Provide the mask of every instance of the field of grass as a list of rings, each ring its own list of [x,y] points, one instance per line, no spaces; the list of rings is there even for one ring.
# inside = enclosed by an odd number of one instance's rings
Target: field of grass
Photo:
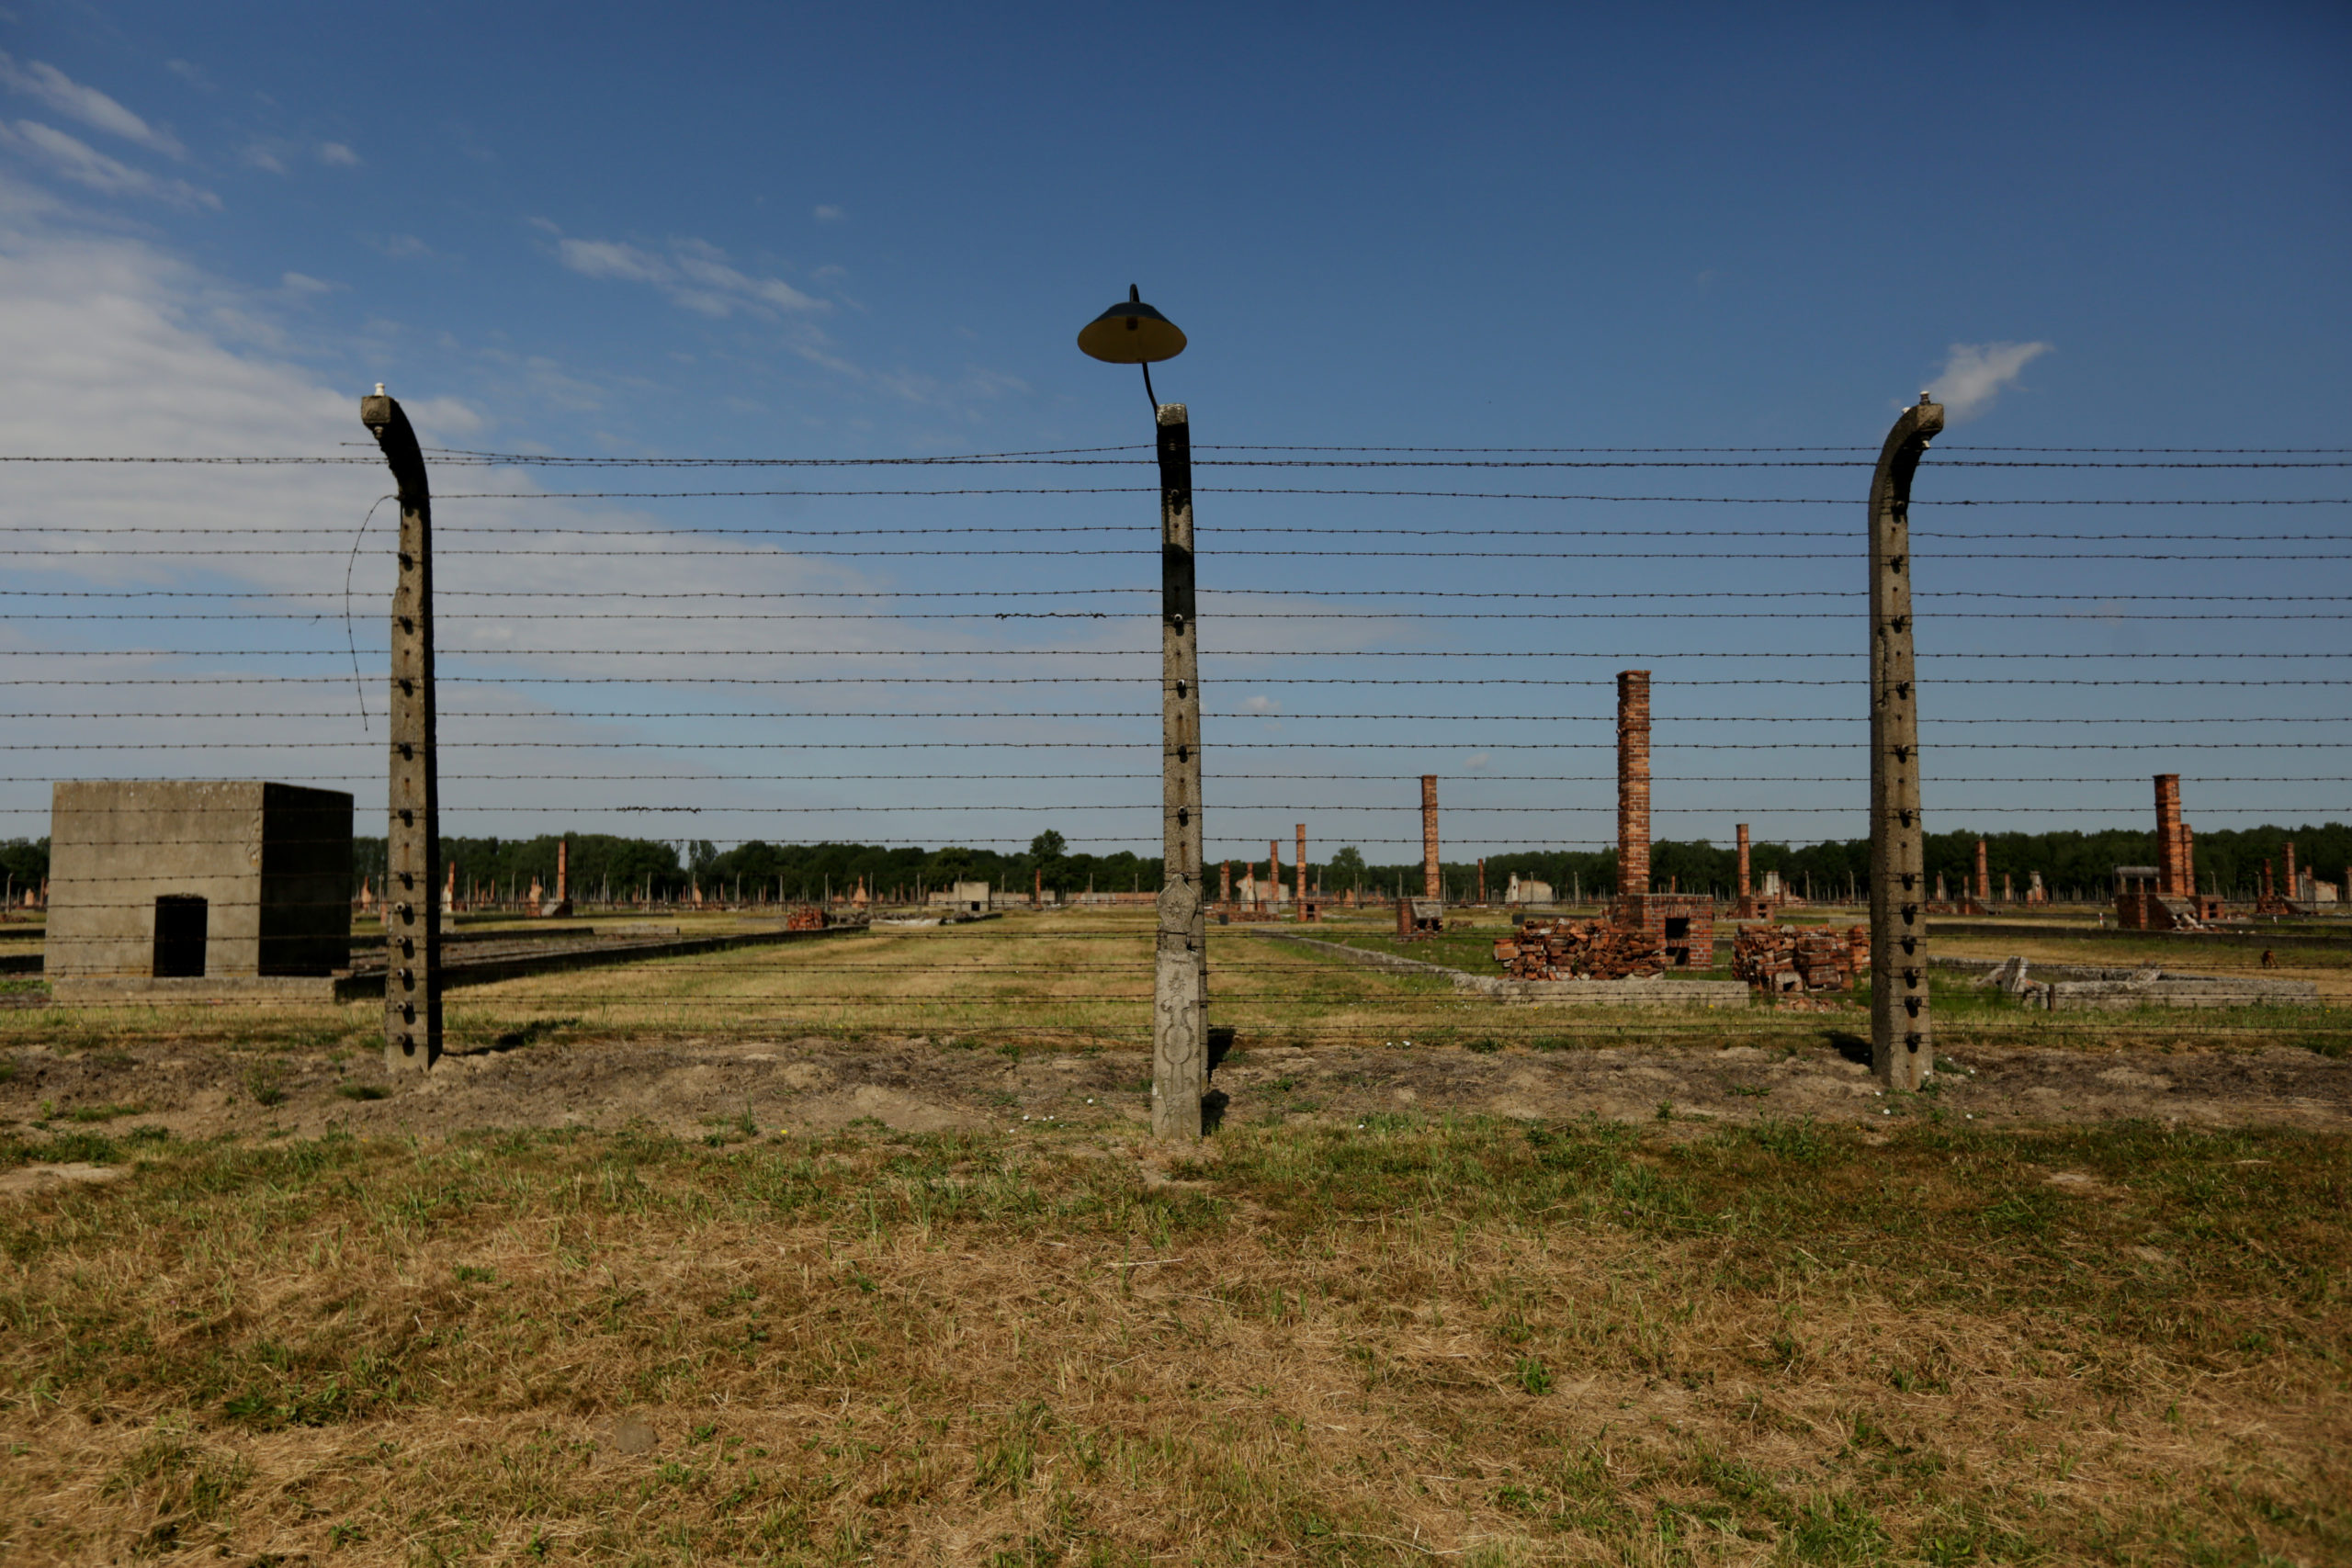
[[[1361,1129],[1234,1129],[1200,1158],[1159,1167],[1083,1135],[672,1139],[524,1133],[428,1145],[334,1139],[273,1146],[63,1137],[0,1153],[137,1164],[125,1181],[1,1209],[0,1551],[21,1563],[144,1557],[285,1562],[2316,1562],[2352,1557],[2351,1160],[2342,1141],[2283,1134],[2172,1134],[2146,1126],[2001,1136],[1916,1123],[1883,1138],[1785,1124],[1711,1131],[1383,1119]],[[621,1453],[613,1436],[632,1416],[658,1437],[652,1452]]]
[[[378,1013],[346,1007],[0,1008],[0,1069],[116,1075],[53,1112],[26,1077],[0,1160],[0,1562],[979,1562],[2246,1563],[2352,1562],[2352,1143],[2321,1131],[1973,1124],[1934,1096],[1883,1122],[1690,1117],[1505,1119],[1427,1106],[1310,1117],[1278,1066],[1198,1151],[1144,1148],[1117,1116],[897,1134],[872,1122],[786,1134],[748,1100],[684,1138],[634,1122],[554,1132],[561,1102],[514,1100],[512,1130],[419,1136],[295,1135],[270,1121],[297,1077],[334,1106],[369,1098]],[[505,982],[451,995],[452,1041],[493,1063],[653,1041],[882,1040],[1001,1043],[939,1056],[1021,1066],[1024,1040],[1081,1065],[1145,1037],[1149,913],[1091,912],[872,934]],[[1240,1030],[1244,1064],[1391,1043],[1433,1096],[1456,1060],[1514,1073],[1512,1047],[1684,1046],[1702,1065],[1741,1043],[1816,1055],[1848,1019],[1767,1009],[1698,1017],[1518,1007],[1232,928],[1213,937],[1214,1017]],[[2072,1052],[2341,1045],[2340,1010],[2149,1016],[2027,1014],[1956,981],[1938,987],[1941,1040]],[[185,1049],[225,1057],[241,1134],[198,1109],[164,1132],[145,1063]],[[12,1180],[74,1162],[107,1168],[103,1185]],[[1757,1067],[1743,1108],[1792,1104]],[[1371,919],[1318,933],[1376,941]]]
[[[448,1032],[455,1046],[480,1046],[546,1031],[685,1039],[820,1034],[847,1039],[883,1035],[1069,1044],[1136,1044],[1148,1041],[1151,914],[1143,909],[1024,915],[967,926],[846,934],[811,942],[661,960],[630,966],[531,976],[449,993]],[[1562,1045],[1644,1040],[1718,1046],[1739,1039],[1767,1046],[1820,1032],[1823,1016],[1767,1007],[1680,1018],[1635,1009],[1511,1008],[1457,991],[1442,977],[1387,973],[1238,927],[1211,929],[1212,1016],[1249,1040],[1363,1043],[1480,1038]],[[2285,1036],[2324,1042],[2352,1038],[2352,952],[2298,950],[2281,975],[2321,976],[2327,1008],[2099,1014],[2029,1012],[1973,987],[1961,976],[1936,976],[1939,1035],[1952,1043],[2261,1045]],[[140,1004],[0,1009],[0,1048],[34,1043],[96,1050],[131,1040],[186,1039],[272,1050],[367,1049],[379,1036],[377,1004]],[[1389,950],[1479,973],[1497,973],[1490,942],[1510,925],[1499,913],[1431,942],[1397,944],[1376,916],[1363,916],[1307,929],[1317,939]],[[1951,938],[1937,949],[2000,957],[2021,948],[2043,962],[2141,963],[2134,943]],[[2198,953],[2199,968],[2258,962],[2258,953]],[[687,918],[689,931],[736,929],[732,919]],[[1858,1027],[1867,1014],[1860,998],[1841,1004]]]

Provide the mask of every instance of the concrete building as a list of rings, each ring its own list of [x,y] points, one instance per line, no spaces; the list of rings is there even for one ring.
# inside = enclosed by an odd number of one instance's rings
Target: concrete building
[[[51,897],[43,969],[59,993],[124,989],[268,989],[271,977],[322,976],[349,966],[353,802],[349,794],[260,782],[58,782],[52,790]]]
[[[1534,905],[1549,905],[1555,901],[1554,889],[1549,883],[1512,873],[1505,891],[1504,901],[1507,906]]]
[[[957,880],[949,889],[930,892],[927,898],[928,907],[944,908],[974,914],[988,912],[991,906],[990,886],[987,881]]]

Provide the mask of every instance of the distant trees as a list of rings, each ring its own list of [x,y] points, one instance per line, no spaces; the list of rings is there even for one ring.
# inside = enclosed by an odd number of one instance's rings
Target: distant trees
[[[1161,861],[1124,852],[1101,856],[1070,852],[1062,834],[1048,829],[1034,837],[1023,854],[953,844],[934,850],[847,843],[778,845],[753,839],[722,850],[709,840],[651,840],[601,834],[569,834],[570,890],[578,898],[650,892],[657,900],[680,897],[695,878],[709,892],[742,890],[794,899],[853,888],[861,877],[876,893],[939,887],[959,878],[987,880],[1003,891],[1026,892],[1035,880],[1060,893],[1159,888]],[[2007,873],[2019,897],[2037,870],[2052,890],[2103,891],[2116,864],[2154,864],[2156,848],[2151,829],[1984,834],[1995,894]],[[2352,826],[2333,822],[2321,826],[2199,829],[2195,849],[2199,889],[2250,897],[2265,859],[2278,863],[2284,840],[2296,841],[2298,863],[2334,882],[2352,864]],[[481,886],[522,892],[535,877],[552,889],[560,835],[525,839],[444,837],[443,860],[458,864],[461,895]],[[1777,870],[1791,890],[1827,899],[1865,886],[1868,843],[1859,839],[1802,845],[1758,841],[1751,847],[1754,878]],[[1588,899],[1614,893],[1615,850],[1597,851],[1519,851],[1487,857],[1487,890],[1498,896],[1513,873],[1552,883],[1564,899],[1578,889]],[[1652,848],[1653,877],[1660,889],[1671,881],[1684,892],[1729,894],[1736,886],[1736,850],[1709,841],[1660,840]],[[1323,886],[1331,891],[1419,889],[1420,864],[1368,865],[1357,846],[1345,846],[1324,864]],[[1958,897],[1973,878],[1976,831],[1965,827],[1926,837],[1927,868]],[[0,840],[0,869],[19,887],[38,885],[49,873],[49,840]],[[365,836],[355,840],[353,892],[364,876],[382,890],[384,840]],[[1461,892],[1476,887],[1476,863],[1448,862],[1442,866],[1448,886]]]

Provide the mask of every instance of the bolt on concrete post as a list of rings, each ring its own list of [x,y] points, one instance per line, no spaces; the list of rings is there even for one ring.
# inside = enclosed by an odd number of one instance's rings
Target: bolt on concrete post
[[[387,940],[384,1028],[386,1060],[390,1070],[427,1070],[442,1050],[440,862],[431,575],[430,502],[425,467],[415,435],[399,403],[379,388],[362,400],[362,421],[377,439],[395,478],[401,509],[398,563],[390,630],[390,789],[386,886],[381,913]]]
[[[1209,1058],[1206,1020],[1206,910],[1204,898],[1195,574],[1188,411],[1183,404],[1158,405],[1158,452],[1162,492],[1163,634],[1163,886],[1159,898],[1154,1008],[1152,1131],[1156,1137],[1196,1142],[1203,1134]]]
[[[1872,1070],[1888,1087],[1916,1091],[1932,1070],[1925,910],[1926,894],[1907,506],[1915,470],[1930,440],[1944,427],[1944,410],[1922,394],[1919,403],[1900,415],[1886,439],[1871,490],[1871,669]]]

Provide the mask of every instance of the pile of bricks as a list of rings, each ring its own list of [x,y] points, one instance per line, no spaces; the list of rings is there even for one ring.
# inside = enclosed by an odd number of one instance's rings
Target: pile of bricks
[[[1755,925],[1741,928],[1735,936],[1732,959],[1733,975],[1762,993],[1776,995],[1851,990],[1870,965],[1870,939],[1868,927],[1805,927]]]
[[[828,929],[830,922],[828,911],[820,908],[804,907],[792,909],[786,917],[785,929],[788,931],[820,931]]]
[[[1513,978],[1525,980],[1611,979],[1657,976],[1668,964],[1663,944],[1647,931],[1606,922],[1559,919],[1529,921],[1494,944],[1494,955]]]

